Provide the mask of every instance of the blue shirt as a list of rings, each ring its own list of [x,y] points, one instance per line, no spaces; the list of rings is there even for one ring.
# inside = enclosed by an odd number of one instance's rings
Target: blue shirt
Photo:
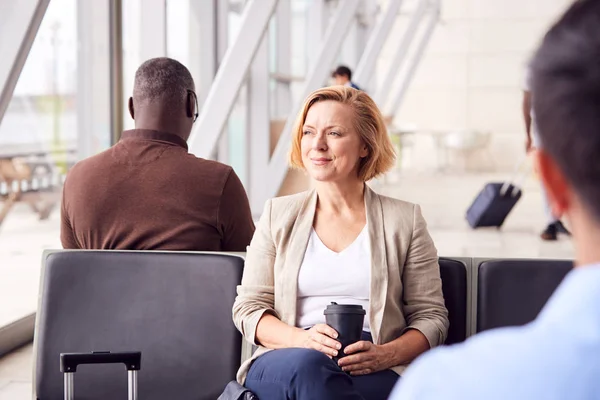
[[[536,320],[526,326],[502,328],[483,332],[458,345],[436,348],[414,361],[401,378],[389,399],[394,400],[451,400],[500,399],[505,400],[600,399],[600,265],[576,268],[568,274],[547,303]]]

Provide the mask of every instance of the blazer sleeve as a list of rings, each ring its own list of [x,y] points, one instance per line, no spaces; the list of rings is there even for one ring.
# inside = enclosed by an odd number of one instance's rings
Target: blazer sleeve
[[[249,343],[257,345],[256,336],[257,325],[263,314],[268,313],[280,318],[274,308],[274,266],[276,255],[276,250],[271,230],[271,222],[272,202],[268,199],[254,235],[247,250],[245,265],[241,284],[237,288],[237,296],[232,309],[234,324]]]
[[[415,329],[421,332],[427,339],[431,348],[441,344],[445,341],[449,325],[448,315],[443,296],[437,250],[427,229],[426,223],[419,206],[415,204],[414,209],[412,238],[409,247],[402,278],[404,290],[403,299],[405,315],[407,322],[407,329]]]

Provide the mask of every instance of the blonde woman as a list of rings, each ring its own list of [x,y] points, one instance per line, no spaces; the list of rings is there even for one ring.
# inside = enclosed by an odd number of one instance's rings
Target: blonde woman
[[[437,251],[428,232],[418,205],[378,195],[365,182],[391,169],[395,156],[381,114],[373,100],[363,92],[342,85],[316,90],[306,101],[294,129],[290,164],[303,169],[314,181],[315,190],[268,201],[248,251],[243,278],[233,310],[234,322],[246,339],[259,347],[251,359],[241,366],[237,379],[262,400],[279,399],[349,399],[382,400],[387,398],[399,376],[410,361],[429,349],[444,342],[447,333],[448,319],[442,293]],[[366,311],[362,340],[343,349],[346,355],[336,363],[333,359],[341,349],[334,330],[325,324],[323,312],[327,305],[334,301],[340,304],[361,304]]]

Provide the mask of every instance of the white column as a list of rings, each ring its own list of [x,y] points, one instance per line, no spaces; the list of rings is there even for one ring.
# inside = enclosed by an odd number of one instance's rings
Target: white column
[[[110,106],[110,70],[109,55],[110,51],[109,32],[109,0],[81,1],[77,6],[78,58],[77,117],[78,133],[78,158],[82,159],[95,154],[110,146],[111,113]]]
[[[136,0],[140,2],[140,11],[140,50],[139,55],[141,63],[151,58],[158,57],[163,57],[167,55],[166,32],[166,0]],[[126,24],[128,21],[124,21]]]
[[[276,12],[276,52],[277,74],[289,77],[292,73],[291,56],[292,58],[291,48],[292,44],[291,31],[291,0],[280,0]],[[292,99],[291,90],[291,80],[279,81],[278,80],[275,93],[274,105],[275,117],[285,116],[290,111]],[[269,65],[266,66],[268,71]]]
[[[325,32],[325,28],[328,21],[328,12],[326,2],[326,0],[310,0],[310,3],[308,11],[307,28],[307,56],[308,66],[307,71],[310,69],[318,54],[319,47]]]
[[[189,51],[190,57],[190,61],[188,67],[195,79],[197,93],[200,107],[202,107],[208,94],[217,70],[217,41],[216,37],[217,21],[215,17],[217,10],[216,0],[190,0],[190,18],[189,29],[190,47]]]
[[[359,57],[359,42],[360,38],[359,35],[358,22],[356,16],[355,16],[346,34],[338,60],[339,64],[348,66],[353,72],[355,70],[358,63]],[[354,81],[354,75],[353,78]]]
[[[250,203],[253,215],[260,215],[264,205],[264,195],[269,172],[268,168],[270,155],[270,123],[269,100],[269,67],[268,36],[265,35],[257,51],[250,70],[248,86],[247,140],[247,164],[249,180],[247,187],[249,194]]]
[[[11,99],[18,80],[49,3],[49,0],[0,0],[0,55],[0,109],[0,121],[1,121]]]
[[[229,0],[216,0],[216,19],[217,23],[216,30],[216,43],[217,71],[220,66],[222,61],[225,56],[229,42],[229,15],[230,9],[229,4]],[[229,163],[229,144],[230,140],[229,135],[229,131],[226,123],[223,127],[219,138],[217,153],[217,158],[220,162]]]
[[[229,46],[229,26],[228,22],[229,18],[229,0],[216,0],[216,17],[217,25],[217,42],[216,46],[217,56],[217,67],[219,67],[224,58],[226,53]]]

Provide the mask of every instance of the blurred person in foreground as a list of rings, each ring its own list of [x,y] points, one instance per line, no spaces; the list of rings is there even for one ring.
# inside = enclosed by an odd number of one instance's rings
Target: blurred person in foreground
[[[332,78],[334,79],[336,85],[351,87],[358,90],[362,90],[352,81],[352,73],[351,69],[346,66],[341,65],[336,68],[332,74]]]
[[[531,78],[532,80],[531,68],[528,66],[526,70],[526,75],[524,84],[522,108],[526,131],[526,152],[529,153],[540,146],[540,137],[536,121],[536,117],[532,107]],[[539,236],[544,240],[549,241],[554,241],[558,239],[558,234],[564,234],[570,237],[570,233],[561,220],[553,211],[550,206],[547,194],[542,184],[542,196],[544,204],[544,210],[548,223],[546,227]]]
[[[535,159],[553,211],[566,215],[571,224],[576,249],[575,268],[565,278],[551,297],[535,321],[524,326],[497,329],[478,334],[461,344],[432,351],[416,361],[408,370],[390,399],[461,399],[523,399],[600,399],[600,121],[600,0],[581,0],[576,2],[546,35],[532,62],[533,103],[541,141],[535,152]]]
[[[80,162],[69,171],[64,187],[61,217],[61,239],[64,249],[168,250],[209,251],[244,251],[252,238],[254,226],[247,196],[239,179],[231,167],[217,162],[198,158],[188,152],[187,140],[198,113],[194,82],[187,68],[175,60],[167,58],[155,58],[144,62],[136,72],[133,95],[129,100],[129,111],[135,122],[135,129],[123,132],[119,141],[108,150]]]
[[[268,201],[248,250],[243,277],[233,309],[234,322],[247,340],[259,347],[251,359],[241,366],[237,379],[261,399],[362,400],[385,400],[405,366],[423,352],[442,343],[447,335],[448,315],[444,304],[437,253],[419,206],[375,193],[365,182],[391,169],[395,154],[376,103],[365,93],[345,86],[335,86],[315,91],[306,100],[296,122],[290,159],[291,165],[305,170],[314,182],[314,190]],[[336,330],[325,324],[324,309],[331,303],[361,305],[366,311],[361,340],[342,349],[347,354],[336,363],[333,359],[341,349]]]

